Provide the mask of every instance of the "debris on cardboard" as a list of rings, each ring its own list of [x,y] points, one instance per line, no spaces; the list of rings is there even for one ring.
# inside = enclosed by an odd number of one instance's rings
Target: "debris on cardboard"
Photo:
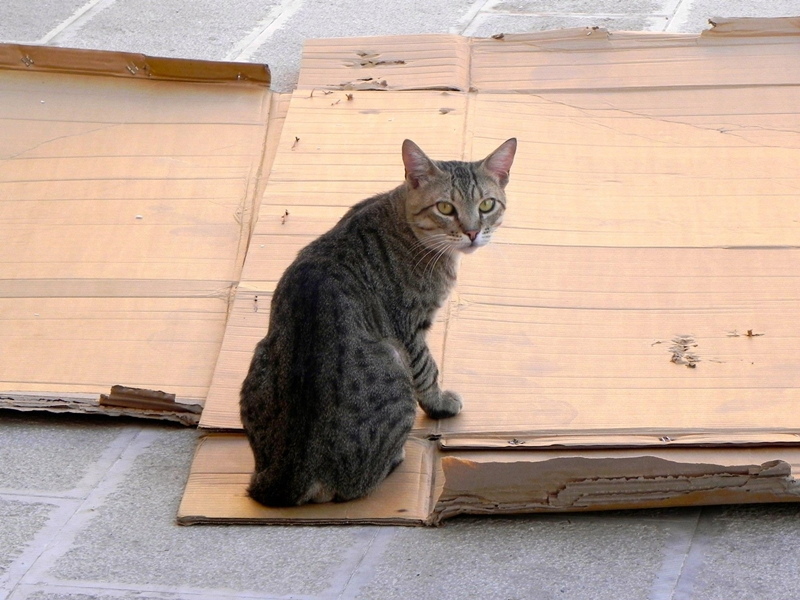
[[[800,118],[800,34],[798,23],[718,20],[715,28],[697,36],[573,30],[473,39],[445,35],[313,40],[306,43],[298,90],[293,95],[200,424],[209,434],[199,446],[179,514],[179,522],[326,523],[331,522],[432,524],[455,514],[589,510],[744,502],[798,501],[800,371],[796,367],[800,336],[800,229],[796,228]],[[521,144],[508,187],[509,213],[491,245],[461,261],[458,286],[430,332],[429,345],[440,367],[443,387],[461,391],[466,403],[461,415],[436,422],[420,415],[407,446],[408,460],[373,497],[354,503],[275,510],[260,506],[245,496],[252,460],[238,417],[238,389],[255,345],[267,331],[271,291],[298,250],[327,229],[357,200],[396,186],[403,176],[398,149],[404,137],[414,139],[431,157],[473,159],[513,135]],[[387,85],[358,92],[358,102],[330,104],[343,83],[367,77]],[[366,50],[372,62],[353,68]]]

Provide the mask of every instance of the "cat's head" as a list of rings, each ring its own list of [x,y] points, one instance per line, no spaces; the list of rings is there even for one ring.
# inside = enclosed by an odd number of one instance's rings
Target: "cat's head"
[[[517,141],[511,137],[483,160],[474,162],[448,161],[432,161],[412,140],[404,140],[402,148],[402,155],[406,173],[406,219],[421,243],[433,250],[471,252],[489,242],[495,230],[502,222],[506,204],[504,189],[508,182],[510,169],[515,155]]]

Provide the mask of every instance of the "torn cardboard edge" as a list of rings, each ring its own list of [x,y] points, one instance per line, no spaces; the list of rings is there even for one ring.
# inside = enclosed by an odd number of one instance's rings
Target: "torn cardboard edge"
[[[162,391],[142,389],[116,385],[111,388],[110,394],[100,394],[99,404],[106,407],[133,408],[151,411],[162,411],[184,413],[191,413],[199,416],[202,411],[202,404],[191,404],[177,403],[175,394],[166,393]]]
[[[0,391],[0,409],[9,409],[24,412],[38,412],[104,415],[114,417],[128,417],[169,421],[195,427],[199,422],[202,405],[189,399],[181,402],[173,402],[170,407],[165,402],[162,408],[142,402],[138,406],[119,404],[120,400],[112,393],[105,397],[115,396],[114,400],[103,402],[103,396],[73,393],[45,393]]]
[[[789,43],[800,43],[800,28],[800,18],[710,18],[711,28],[698,34],[669,34],[650,32],[611,32],[598,26],[516,34],[499,33],[489,38],[472,38],[451,34],[339,38],[306,40],[298,85],[299,90],[434,90],[468,92],[526,93],[674,87],[692,88],[749,84],[770,85],[767,71],[775,68],[790,70],[784,60],[791,60],[791,54],[780,47]],[[660,48],[690,47],[696,52],[705,78],[701,81],[691,78],[679,62],[662,60],[656,72],[650,67],[653,59],[649,55]],[[574,63],[551,64],[541,56],[554,51],[576,54]],[[731,67],[705,68],[704,61],[720,60],[718,46],[727,46]],[[744,57],[763,59],[770,68],[736,68]],[[586,51],[613,52],[605,61],[594,63],[585,56]],[[764,45],[775,45],[774,53],[764,49]],[[620,77],[622,64],[627,77]],[[581,71],[591,63],[589,72]]]
[[[228,62],[147,56],[143,54],[44,46],[0,43],[0,68],[20,70],[115,76],[129,78],[214,83],[245,83],[269,86],[271,82],[270,70],[266,64]]]
[[[654,508],[737,503],[800,502],[800,448],[713,449],[709,448],[634,450],[583,450],[579,454],[565,450],[507,452],[487,450],[481,451],[442,452],[432,442],[411,437],[406,444],[406,460],[371,496],[346,503],[313,504],[287,508],[267,508],[249,498],[246,491],[253,459],[244,434],[209,434],[200,441],[177,518],[179,524],[273,524],[316,525],[336,524],[435,525],[456,515],[543,513]]]
[[[791,429],[775,428],[771,430],[760,428],[756,431],[722,427],[711,430],[674,430],[639,428],[633,429],[597,429],[581,431],[553,432],[539,431],[535,432],[515,431],[496,433],[471,433],[433,434],[427,438],[437,442],[440,449],[445,451],[493,449],[520,450],[534,449],[587,448],[603,449],[610,448],[637,448],[677,446],[687,447],[774,446],[784,445],[791,446],[800,445],[800,433]]]

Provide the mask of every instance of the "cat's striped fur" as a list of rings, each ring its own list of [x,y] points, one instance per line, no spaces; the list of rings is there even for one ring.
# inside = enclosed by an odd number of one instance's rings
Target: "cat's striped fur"
[[[417,402],[431,418],[453,417],[462,409],[460,395],[438,388],[438,370],[425,342],[426,333],[455,281],[459,254],[486,244],[502,220],[506,202],[504,191],[517,142],[511,138],[485,159],[474,163],[431,161],[411,140],[404,141],[402,152],[406,173],[405,182],[394,190],[368,199],[354,206],[335,227],[303,249],[281,278],[272,299],[269,332],[257,346],[241,390],[241,418],[256,460],[249,493],[257,501],[272,506],[355,499],[371,492],[403,459],[403,447],[413,424]]]

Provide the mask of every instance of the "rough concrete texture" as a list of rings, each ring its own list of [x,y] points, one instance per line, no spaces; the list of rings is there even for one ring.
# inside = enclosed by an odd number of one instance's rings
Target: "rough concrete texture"
[[[550,16],[512,15],[499,14],[489,15],[474,25],[474,29],[469,33],[477,37],[487,37],[501,33],[520,33],[565,28],[600,27],[610,31],[651,30],[658,30],[658,26],[665,22],[665,17],[644,15],[624,16],[585,16],[581,15],[571,16]]]
[[[125,477],[95,510],[93,516],[77,534],[67,552],[56,561],[48,573],[60,580],[101,581],[107,578],[130,585],[246,590],[255,593],[287,594],[291,593],[318,594],[325,590],[333,570],[345,559],[353,545],[361,545],[364,552],[371,536],[358,528],[312,528],[206,527],[183,528],[174,526],[176,513],[197,439],[195,430],[158,430],[132,443],[131,449],[142,446]],[[130,568],[131,561],[140,566],[134,570]]]
[[[40,0],[35,3],[27,2],[18,2],[13,0],[0,3],[0,40],[10,42],[16,42],[35,43],[66,20],[86,3],[86,0]]]
[[[407,598],[453,600],[470,597],[474,590],[481,590],[480,598],[510,599],[515,598],[608,598],[637,600],[647,596],[662,560],[662,549],[668,534],[665,522],[636,515],[610,514],[602,517],[577,515],[567,518],[464,518],[451,523],[441,530],[404,530],[395,535],[375,573],[374,579],[362,589],[359,598],[400,600]],[[621,538],[627,539],[626,545],[616,543]]]
[[[87,472],[94,461],[100,458],[111,442],[119,436],[125,425],[117,420],[100,417],[87,417],[71,416],[58,419],[27,413],[7,412],[0,421],[0,439],[2,443],[0,454],[0,494],[5,490],[27,490],[34,493],[66,492],[79,486],[84,477],[91,476]]]
[[[278,5],[278,0],[229,0],[225,2],[210,0],[117,0],[98,12],[92,19],[81,26],[66,30],[53,40],[59,46],[106,49],[121,49],[158,56],[223,60],[237,43],[270,17]]]
[[[768,2],[753,2],[749,0],[727,0],[723,2],[715,0],[694,0],[681,6],[676,18],[682,31],[699,31],[709,27],[709,17],[763,17],[800,16],[800,0],[776,0]]]
[[[44,503],[27,502],[0,497],[0,520],[3,532],[0,536],[0,577],[6,574],[9,566],[22,552],[30,541],[41,529],[47,521],[52,506]]]
[[[506,518],[461,518],[436,529],[353,527],[178,527],[175,516],[198,433],[180,427],[136,421],[0,412],[0,600],[48,600],[302,598],[308,600],[365,598],[596,599],[690,600],[764,598],[786,600],[800,598],[800,551],[800,505],[765,506]],[[412,2],[365,0],[163,0],[1,0],[0,5],[0,41],[55,44],[186,57],[269,62],[276,90],[289,91],[295,83],[304,38],[437,32],[476,35],[592,25],[618,29],[695,32],[706,28],[708,16],[800,16],[800,0],[753,3],[743,0],[416,0]]]

